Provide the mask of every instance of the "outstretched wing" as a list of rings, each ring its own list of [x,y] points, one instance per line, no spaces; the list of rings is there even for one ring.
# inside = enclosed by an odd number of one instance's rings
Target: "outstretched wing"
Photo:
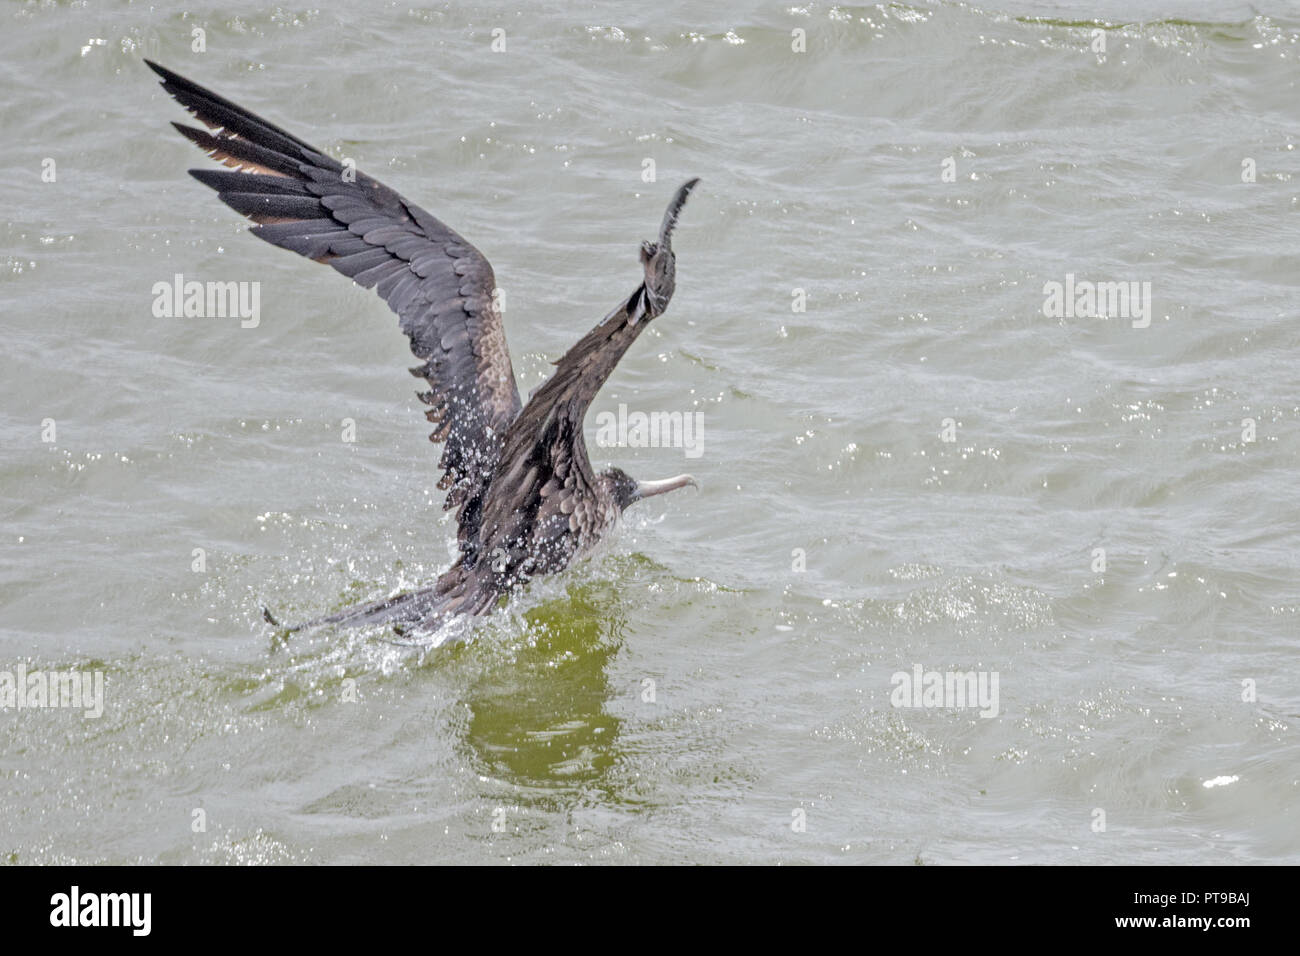
[[[258,224],[249,230],[266,241],[328,265],[365,287],[374,288],[395,312],[415,354],[424,363],[410,372],[426,380],[431,390],[418,394],[430,407],[426,417],[436,425],[430,440],[444,442],[439,487],[450,490],[444,507],[457,509],[461,547],[473,549],[477,539],[482,497],[499,458],[507,427],[520,411],[521,404],[500,315],[494,299],[495,279],[488,259],[453,230],[394,191],[231,102],[161,66],[145,61],[162,79],[163,88],[213,132],[173,123],[183,135],[233,171],[189,170],[196,179],[216,190],[221,201]]]
[[[675,289],[675,260],[670,237],[685,201],[699,180],[691,179],[680,187],[667,208],[657,243],[645,242],[640,250],[645,279],[635,291],[557,361],[554,374],[534,392],[507,432],[497,472],[486,498],[481,523],[482,549],[485,557],[500,549],[508,561],[526,553],[541,564],[523,571],[552,570],[547,564],[566,565],[574,548],[582,548],[581,530],[598,524],[596,485],[599,478],[592,470],[585,443],[582,424],[590,404],[623,355],[651,321],[666,310]],[[524,542],[520,537],[525,531],[544,541]],[[563,535],[566,531],[577,535],[576,540]]]

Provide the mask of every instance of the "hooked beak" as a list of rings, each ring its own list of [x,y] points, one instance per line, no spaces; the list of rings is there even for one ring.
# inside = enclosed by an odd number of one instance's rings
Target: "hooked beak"
[[[698,488],[699,484],[695,478],[687,473],[670,478],[659,480],[636,482],[636,499],[642,499],[672,491],[689,485]]]

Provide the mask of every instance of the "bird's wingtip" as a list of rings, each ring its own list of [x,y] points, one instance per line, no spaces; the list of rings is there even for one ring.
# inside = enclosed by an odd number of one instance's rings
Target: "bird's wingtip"
[[[693,177],[685,182],[675,193],[666,210],[660,231],[659,242],[659,247],[667,248],[681,212],[691,192],[700,181],[700,177]]]

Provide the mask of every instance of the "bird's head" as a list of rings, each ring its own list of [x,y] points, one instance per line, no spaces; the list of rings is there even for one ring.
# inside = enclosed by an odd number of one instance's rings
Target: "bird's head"
[[[661,480],[637,481],[616,466],[602,472],[601,477],[607,482],[614,501],[621,511],[637,501],[688,486],[699,487],[697,480],[689,474],[685,474]]]

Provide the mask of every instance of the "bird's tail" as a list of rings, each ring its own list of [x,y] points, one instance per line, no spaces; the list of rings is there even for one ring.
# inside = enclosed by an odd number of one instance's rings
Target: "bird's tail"
[[[290,626],[281,625],[267,609],[263,607],[263,617],[268,623],[292,633],[329,625],[352,627],[380,624],[388,624],[405,633],[410,630],[426,631],[433,630],[455,617],[463,615],[477,616],[494,608],[500,592],[487,581],[465,571],[458,564],[443,574],[432,586],[345,609],[335,613]]]

